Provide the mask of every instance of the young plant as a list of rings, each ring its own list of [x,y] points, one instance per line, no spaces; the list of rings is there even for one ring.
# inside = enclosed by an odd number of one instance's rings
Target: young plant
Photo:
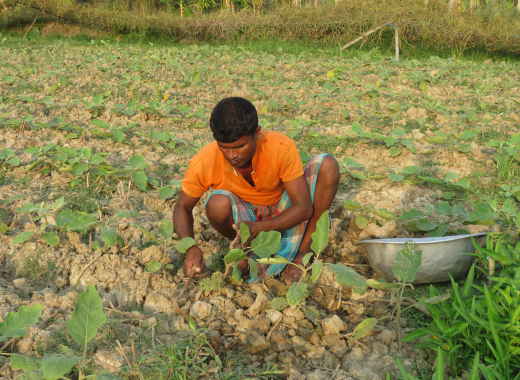
[[[102,301],[94,286],[89,286],[85,291],[79,294],[74,312],[67,323],[67,331],[72,339],[81,350],[81,356],[73,355],[74,351],[72,347],[66,347],[63,351],[68,353],[45,354],[41,359],[17,354],[11,354],[10,364],[13,369],[18,369],[24,371],[24,379],[33,379],[54,380],[63,379],[77,366],[79,380],[103,378],[103,374],[86,376],[84,372],[84,365],[87,361],[88,345],[95,337],[99,328],[105,324],[106,318],[103,310]],[[9,336],[23,336],[23,328],[36,322],[42,309],[38,304],[29,309],[21,310],[25,314],[14,314],[6,319],[6,329]],[[0,334],[4,334],[3,327],[0,323]],[[114,375],[113,379],[118,379]]]

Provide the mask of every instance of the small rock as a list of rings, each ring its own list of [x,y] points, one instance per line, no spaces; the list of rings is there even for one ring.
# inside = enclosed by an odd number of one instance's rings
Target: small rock
[[[279,311],[271,309],[266,312],[267,317],[273,325],[279,322],[282,318],[283,314]]]
[[[305,317],[304,313],[298,308],[294,307],[290,307],[286,309],[285,309],[283,313],[285,318],[286,317],[293,319],[295,321],[300,321],[304,319]]]
[[[145,299],[143,306],[143,310],[146,312],[160,312],[169,313],[173,312],[172,304],[170,300],[165,296],[159,293],[154,292],[148,294]]]
[[[252,331],[249,331],[246,337],[246,343],[248,347],[247,348],[250,353],[255,354],[260,352],[263,351],[269,347],[269,345],[265,337],[254,330],[250,330]]]
[[[191,306],[190,311],[190,315],[198,319],[205,319],[210,316],[211,312],[211,306],[210,304],[203,301],[197,301]]]
[[[324,335],[326,335],[339,334],[340,332],[345,330],[347,326],[346,325],[340,317],[336,315],[332,315],[332,316],[323,320],[322,321],[322,327]]]
[[[123,364],[123,359],[117,354],[113,352],[105,350],[98,350],[94,356],[95,363],[101,367],[109,372],[114,373],[119,371]]]
[[[379,338],[383,344],[390,345],[396,338],[396,334],[394,331],[387,329],[385,329],[381,331],[379,335]]]
[[[14,280],[13,281],[13,285],[16,289],[20,289],[24,288],[27,284],[27,280],[24,278],[18,278]]]
[[[235,301],[240,307],[244,308],[248,308],[252,306],[254,302],[254,300],[252,296],[246,293],[243,293],[235,297]]]

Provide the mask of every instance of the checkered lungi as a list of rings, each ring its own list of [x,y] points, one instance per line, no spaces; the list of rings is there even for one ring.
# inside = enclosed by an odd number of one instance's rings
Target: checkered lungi
[[[274,217],[280,214],[281,212],[290,207],[291,203],[290,199],[286,191],[284,191],[279,202],[274,205],[268,206],[254,205],[241,199],[234,194],[226,190],[213,190],[207,199],[208,200],[214,195],[223,195],[229,198],[231,202],[234,222],[237,226],[241,221],[257,221]],[[293,227],[282,232],[281,247],[277,254],[292,262],[297,254],[307,226],[307,219],[301,223]],[[321,154],[311,158],[306,165],[304,171],[304,176],[308,186],[312,202],[314,202],[314,197],[318,175],[323,159],[329,154]],[[267,269],[267,275],[276,276],[285,268],[286,264],[271,264]]]

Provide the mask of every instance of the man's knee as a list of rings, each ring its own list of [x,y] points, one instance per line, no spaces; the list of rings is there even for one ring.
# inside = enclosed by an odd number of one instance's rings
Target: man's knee
[[[320,167],[319,178],[320,180],[324,180],[327,184],[336,184],[339,182],[339,178],[340,172],[339,165],[336,159],[332,155],[328,155],[324,157]]]
[[[231,200],[227,196],[220,194],[216,194],[211,196],[206,205],[206,212],[209,219],[214,222],[218,223],[222,223],[228,220],[231,215]]]

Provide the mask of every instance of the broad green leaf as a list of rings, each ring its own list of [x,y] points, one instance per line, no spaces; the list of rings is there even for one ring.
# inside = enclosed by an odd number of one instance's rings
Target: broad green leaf
[[[245,252],[241,249],[231,249],[224,257],[224,263],[227,265],[234,263],[236,263],[246,258],[246,256]]]
[[[288,305],[292,306],[296,306],[302,303],[307,297],[309,293],[308,284],[301,282],[296,282],[291,284],[289,288],[286,296]]]
[[[302,260],[302,262],[303,266],[307,266],[310,262],[310,261],[314,254],[313,252],[309,252],[305,254]]]
[[[319,255],[326,248],[328,244],[329,230],[329,214],[328,210],[323,213],[318,220],[316,226],[316,230],[312,234],[312,239],[311,248],[315,253]]]
[[[271,308],[280,311],[284,309],[288,306],[287,299],[284,297],[276,297],[272,299],[270,303]]]
[[[362,215],[359,215],[355,217],[354,222],[358,228],[363,229],[367,227],[369,223],[369,219],[366,217]]]
[[[172,237],[174,229],[173,228],[173,221],[169,218],[162,220],[159,225],[159,232],[164,239],[169,239]]]
[[[57,214],[56,218],[56,222],[59,227],[63,228],[68,231],[79,232],[86,232],[97,223],[97,216],[94,214],[89,214],[84,212],[67,209],[63,209]]]
[[[167,187],[162,187],[159,192],[159,195],[160,199],[164,200],[169,199],[175,196],[175,189],[169,186],[165,186]]]
[[[368,279],[367,278],[366,283],[369,287],[376,289],[383,289],[381,290],[388,289],[396,288],[400,287],[400,285],[395,283],[382,282],[374,279]]]
[[[177,250],[181,253],[186,253],[187,250],[196,245],[196,244],[195,240],[191,237],[186,237],[177,242],[175,246]]]
[[[22,244],[26,242],[32,238],[34,234],[34,232],[32,231],[25,231],[18,234],[12,239],[12,243],[15,244]]]
[[[243,244],[245,244],[251,236],[249,228],[247,224],[242,222],[239,226],[240,239]]]
[[[22,355],[16,354],[11,354],[10,359],[10,364],[13,369],[20,369],[26,371],[35,371],[39,369],[40,361],[39,359]]]
[[[438,224],[431,221],[425,218],[417,221],[415,224],[418,230],[421,231],[426,232],[434,230],[438,225]]]
[[[145,271],[150,273],[154,273],[159,271],[161,269],[162,265],[160,262],[156,261],[151,261],[145,264]]]
[[[348,210],[352,211],[356,211],[361,209],[363,208],[361,204],[355,201],[350,200],[346,200],[343,204],[343,207]]]
[[[400,282],[406,283],[410,283],[414,281],[416,277],[418,271],[421,264],[422,256],[422,252],[418,249],[412,245],[408,245],[397,253],[393,264],[391,268],[394,275]]]
[[[251,246],[252,250],[259,256],[263,258],[268,257],[276,253],[280,249],[281,243],[281,233],[277,231],[263,231],[258,234],[258,236],[252,241]]]
[[[367,336],[371,334],[378,321],[376,318],[366,318],[357,325],[353,330],[351,338],[356,341]]]
[[[342,264],[328,264],[329,268],[335,273],[336,280],[340,285],[353,288],[357,293],[363,293],[366,291],[367,287],[366,279],[355,271],[355,270]]]
[[[469,222],[477,224],[488,225],[493,224],[496,218],[496,216],[492,208],[487,203],[482,202],[475,204],[473,211],[469,214],[468,219]]]
[[[4,341],[10,338],[14,338],[23,337],[26,332],[26,328],[35,324],[38,320],[44,307],[38,303],[33,305],[25,306],[21,306],[17,312],[9,312],[4,319],[4,321],[0,323],[0,342]]]
[[[132,179],[134,183],[138,189],[144,192],[147,191],[148,187],[148,177],[144,171],[145,170],[139,170],[132,173]]]
[[[101,232],[100,237],[106,247],[111,247],[122,243],[122,239],[115,229],[111,228],[104,228]]]
[[[126,137],[126,136],[123,130],[119,129],[112,129],[111,131],[112,139],[117,142],[121,143],[121,142],[125,141]]]
[[[275,256],[277,257],[273,257],[261,258],[257,259],[257,262],[261,264],[287,264],[291,262],[285,258],[280,256]]]
[[[323,267],[323,262],[320,260],[315,260],[312,265],[311,268],[311,272],[310,281],[311,283],[315,283],[319,278],[321,274]]]
[[[66,356],[58,354],[46,356],[41,360],[41,369],[43,376],[44,380],[55,380],[60,379],[66,375],[66,374],[70,373],[75,364],[79,362],[80,358],[75,356]]]
[[[46,232],[41,235],[41,239],[49,245],[53,247],[55,247],[59,245],[60,241],[59,235],[55,232]]]
[[[137,170],[141,170],[145,169],[148,165],[147,165],[144,157],[140,155],[134,155],[129,159],[128,163],[130,167]]]
[[[374,210],[374,213],[378,216],[384,219],[390,220],[391,219],[395,219],[396,217],[396,215],[392,212],[383,208],[379,209]]]
[[[67,323],[68,331],[74,341],[84,349],[88,343],[94,338],[98,330],[106,321],[106,317],[103,308],[102,301],[94,286],[88,286],[86,290],[79,294],[74,311],[71,318]]]

